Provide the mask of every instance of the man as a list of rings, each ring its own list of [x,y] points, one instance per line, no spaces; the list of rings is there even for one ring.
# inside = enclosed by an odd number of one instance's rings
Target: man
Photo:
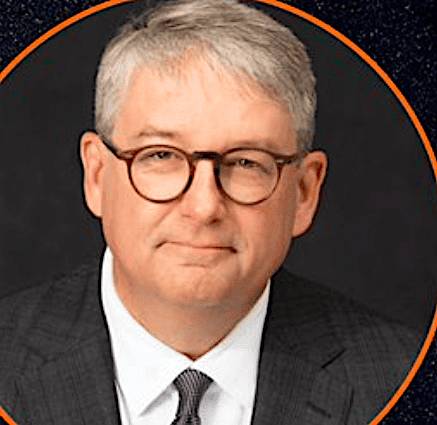
[[[280,268],[294,237],[300,236],[311,226],[327,166],[325,153],[311,150],[315,107],[315,81],[305,49],[293,34],[259,11],[232,0],[189,0],[170,2],[129,22],[107,46],[99,67],[96,89],[96,131],[83,134],[81,144],[86,203],[93,214],[100,218],[108,247],[101,262],[83,267],[70,276],[14,296],[2,302],[2,335],[0,339],[0,402],[19,424],[230,424],[365,424],[384,406],[409,369],[417,346],[401,327],[385,321],[324,288],[291,275]]]

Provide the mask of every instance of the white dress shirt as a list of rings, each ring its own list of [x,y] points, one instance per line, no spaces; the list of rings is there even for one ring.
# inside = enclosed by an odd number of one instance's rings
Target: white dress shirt
[[[199,414],[203,425],[250,425],[255,397],[259,355],[262,333],[268,302],[270,281],[259,299],[250,311],[218,345],[201,357],[194,361],[169,347],[153,336],[133,318],[124,306],[115,289],[113,278],[113,257],[108,247],[104,255],[102,267],[102,302],[109,329],[115,369],[116,388],[122,423],[124,425],[170,425],[176,414],[179,396],[172,382],[186,368],[198,369],[214,380],[204,395],[199,408]]]

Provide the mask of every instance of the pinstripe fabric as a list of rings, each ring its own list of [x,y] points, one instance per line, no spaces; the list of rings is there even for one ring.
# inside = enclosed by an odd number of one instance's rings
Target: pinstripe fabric
[[[178,391],[179,393],[179,402],[175,420],[172,423],[172,425],[200,425],[201,421],[198,415],[198,411],[201,399],[207,389],[212,381],[206,374],[194,369],[187,369],[177,376],[173,383]]]

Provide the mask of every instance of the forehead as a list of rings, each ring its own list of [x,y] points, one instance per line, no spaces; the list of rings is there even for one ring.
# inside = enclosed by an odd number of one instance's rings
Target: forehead
[[[211,143],[216,142],[232,144],[236,142],[264,140],[269,144],[276,141],[276,148],[281,148],[284,143],[289,144],[294,138],[293,124],[287,107],[268,94],[261,86],[248,76],[233,74],[222,69],[218,69],[201,60],[187,60],[182,64],[169,70],[144,66],[138,68],[133,72],[126,89],[121,97],[119,110],[114,123],[114,137],[133,138],[150,128],[177,135],[182,142],[193,142],[207,138]]]

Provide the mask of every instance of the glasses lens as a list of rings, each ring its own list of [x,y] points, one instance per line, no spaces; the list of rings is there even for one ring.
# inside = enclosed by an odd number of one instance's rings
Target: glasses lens
[[[276,185],[278,176],[278,171],[273,157],[269,154],[265,152],[256,150],[246,149],[227,153],[223,159],[220,175],[220,180],[224,191],[233,199],[238,202],[250,204],[260,201],[270,196]]]
[[[160,201],[169,200],[179,195],[183,190],[189,178],[189,164],[185,156],[177,150],[169,147],[151,147],[144,149],[137,154],[132,164],[131,171],[133,182],[136,188],[142,195],[151,200]]]

